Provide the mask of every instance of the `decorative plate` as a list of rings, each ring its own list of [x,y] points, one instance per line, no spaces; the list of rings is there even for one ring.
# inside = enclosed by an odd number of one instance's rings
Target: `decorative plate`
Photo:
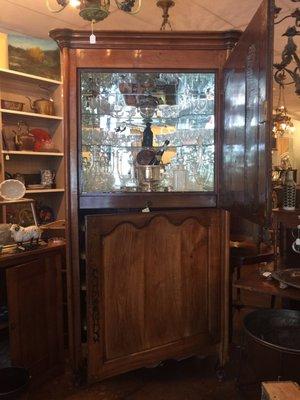
[[[18,180],[12,179],[11,179],[3,181],[0,185],[0,196],[5,200],[11,201],[20,199],[25,196],[26,190],[26,189],[23,183]]]

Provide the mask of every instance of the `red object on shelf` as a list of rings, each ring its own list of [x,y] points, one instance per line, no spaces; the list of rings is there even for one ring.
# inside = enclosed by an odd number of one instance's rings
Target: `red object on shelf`
[[[33,128],[35,129],[31,129],[30,132],[35,138],[35,143],[34,150],[37,151],[41,151],[46,147],[48,148],[53,147],[52,140],[51,136],[50,135],[46,130],[38,128]]]

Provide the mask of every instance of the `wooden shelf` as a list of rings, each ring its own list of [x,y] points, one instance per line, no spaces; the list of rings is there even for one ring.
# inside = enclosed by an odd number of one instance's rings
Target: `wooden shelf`
[[[12,116],[13,115],[21,116],[27,118],[47,119],[50,120],[61,120],[64,118],[61,116],[52,115],[40,114],[31,112],[19,111],[11,110],[0,108],[0,112],[4,114]]]
[[[269,280],[261,276],[258,271],[254,270],[246,276],[239,279],[233,283],[233,287],[239,289],[248,291],[267,295],[293,299],[299,301],[300,301],[300,290],[296,288],[290,287],[285,289],[281,289],[278,281],[273,280]]]
[[[64,140],[63,119],[62,112],[63,108],[62,99],[62,81],[25,73],[4,68],[0,68],[0,100],[17,101],[25,103],[22,111],[6,109],[0,103],[0,132],[5,126],[9,141],[13,139],[13,130],[15,125],[21,121],[25,122],[32,128],[40,127],[46,129],[51,136],[54,144],[53,148],[49,150],[44,148],[45,151],[34,151],[33,147],[24,148],[20,151],[15,147],[3,147],[3,140],[0,141],[0,164],[7,166],[0,171],[0,184],[5,178],[4,171],[8,168],[12,174],[22,171],[25,174],[33,174],[43,169],[48,168],[56,172],[57,189],[44,189],[39,186],[29,187],[26,191],[25,197],[33,198],[35,202],[42,198],[60,220],[65,218],[66,207],[65,196],[64,197],[65,187]],[[37,113],[29,107],[25,100],[25,96],[30,96],[32,100],[41,98],[45,96],[46,89],[49,97],[53,98],[55,106],[55,115],[41,114]],[[8,209],[4,207],[0,211],[3,221],[6,221],[7,217]],[[26,201],[19,201],[20,204],[26,203]],[[59,233],[64,236],[60,229]],[[7,204],[12,204],[12,202],[7,202]]]
[[[0,68],[0,76],[8,78],[8,77],[15,78],[22,81],[29,82],[42,83],[47,84],[53,86],[61,85],[63,81],[50,79],[47,78],[29,74],[24,73],[17,71],[7,69],[3,68]]]
[[[32,190],[28,189],[27,191],[26,189],[26,194],[34,194],[51,193],[62,193],[66,190],[64,189],[42,189]]]
[[[0,197],[0,206],[2,206],[14,204],[22,204],[26,203],[28,204],[36,202],[34,201],[36,200],[26,198],[22,198],[17,200],[1,200],[2,198]]]
[[[46,230],[65,230],[66,228],[66,221],[64,220],[58,220],[42,225],[42,228]]]
[[[66,226],[62,226],[60,227],[50,227],[48,228],[47,226],[46,230],[54,232],[52,231],[55,231],[62,232],[66,230]],[[45,225],[41,226],[44,227],[44,226]]]
[[[58,152],[46,152],[28,151],[18,151],[8,150],[4,150],[3,149],[2,154],[8,155],[27,156],[40,156],[59,157],[63,157],[64,155],[64,153]]]

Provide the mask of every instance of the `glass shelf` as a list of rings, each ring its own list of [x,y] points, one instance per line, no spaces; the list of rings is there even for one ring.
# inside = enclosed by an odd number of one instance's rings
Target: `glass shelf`
[[[94,146],[100,149],[110,148],[113,149],[135,150],[133,151],[145,149],[145,147],[139,146],[124,145],[102,144],[82,144],[82,147],[83,151],[86,149],[92,150]],[[196,143],[194,144],[188,144],[172,145],[168,145],[168,149],[165,151],[169,151],[178,149],[186,147],[189,148],[194,148],[199,146],[200,145]],[[212,143],[201,144],[201,147],[205,147],[214,146],[214,142],[210,142]],[[160,146],[154,146],[149,149],[153,149],[154,151],[158,150],[162,147]]]
[[[153,92],[149,91],[130,93],[125,93],[125,94],[115,91],[106,90],[108,91],[102,90],[102,92],[100,88],[99,96],[102,97],[111,96],[123,98],[125,95],[134,97],[137,96],[143,96],[147,95],[154,96],[158,97],[158,93],[153,91]],[[169,92],[168,95],[170,96],[174,96],[175,98],[179,96],[190,96],[191,94],[196,97],[196,96],[201,98],[206,99],[206,94],[197,88],[196,90],[192,90],[187,92],[179,91],[175,92],[177,91]],[[86,91],[82,91],[82,96],[87,96],[91,93],[90,90],[84,90]],[[213,97],[209,99],[209,100],[213,102],[214,101]]]
[[[155,73],[141,72],[137,73],[115,72],[111,73],[98,71],[92,72],[81,71],[81,153],[80,194],[91,193],[150,192],[214,192],[215,168],[215,73]]]
[[[172,120],[176,122],[179,119],[188,118],[199,119],[204,118],[211,117],[211,113],[197,113],[195,110],[195,113],[189,114],[183,114],[179,115],[176,117],[163,116],[159,117],[152,117],[151,120],[152,123],[158,122],[161,120]],[[134,117],[122,116],[112,115],[108,113],[106,114],[102,113],[82,113],[81,115],[84,117],[88,117],[92,118],[94,117],[99,119],[105,115],[109,116],[109,117],[117,119],[119,121],[130,122],[131,120],[138,121],[143,124],[144,120],[142,117]]]
[[[139,127],[145,127],[145,120],[140,117],[115,117],[110,115],[90,114],[82,115],[82,122],[85,128],[93,128],[94,130],[101,129],[101,118],[106,121],[106,123],[109,127],[109,129],[116,129],[119,127],[126,126],[126,128]],[[154,125],[162,127],[173,126],[175,127],[180,125],[185,126],[189,125],[189,130],[193,126],[198,126],[202,128],[209,124],[212,126],[214,125],[214,120],[211,115],[207,114],[203,114],[199,115],[195,114],[191,114],[187,115],[179,116],[175,118],[167,117],[152,117],[150,122]]]

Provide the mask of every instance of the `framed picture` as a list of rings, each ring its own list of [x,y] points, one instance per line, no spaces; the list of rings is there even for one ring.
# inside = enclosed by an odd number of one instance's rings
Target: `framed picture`
[[[7,223],[10,224],[17,224],[25,227],[28,226],[34,225],[34,219],[32,211],[30,204],[11,204],[13,205],[8,205],[6,211],[6,215]]]
[[[56,43],[52,40],[35,38],[28,36],[9,33],[8,36],[8,57],[9,69],[29,74],[45,77],[50,79],[59,80],[61,79],[60,61],[60,52]]]

